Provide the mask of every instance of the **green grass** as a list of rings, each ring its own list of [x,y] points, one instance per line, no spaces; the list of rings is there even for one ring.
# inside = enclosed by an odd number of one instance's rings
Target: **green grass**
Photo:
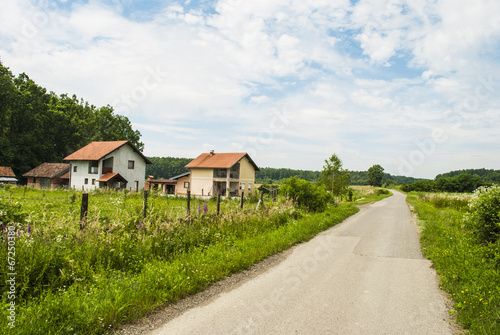
[[[308,213],[292,207],[291,203],[281,198],[274,203],[266,199],[264,210],[254,211],[255,204],[247,204],[244,211],[239,210],[239,201],[225,200],[222,204],[222,216],[215,215],[215,202],[206,203],[208,211],[204,212],[205,200],[193,199],[191,215],[186,217],[185,199],[154,196],[150,198],[147,218],[142,218],[142,195],[133,193],[95,192],[90,194],[89,217],[84,231],[79,228],[79,205],[81,194],[70,191],[43,191],[18,188],[0,190],[0,218],[5,225],[15,227],[17,233],[16,246],[16,328],[7,326],[8,303],[5,266],[0,276],[2,281],[1,334],[101,334],[111,332],[116,326],[139,318],[157,308],[202,290],[213,283],[250,266],[273,254],[283,251],[293,245],[307,240],[358,211],[358,202],[330,206],[324,213]],[[381,199],[390,195],[367,195],[362,203]],[[6,248],[1,248],[0,257],[6,259]],[[2,234],[4,246],[6,241]]]
[[[500,334],[500,249],[498,244],[489,244],[479,243],[477,238],[468,228],[466,212],[467,206],[464,206],[464,199],[470,199],[470,195],[459,196],[442,194],[434,195],[413,195],[408,196],[408,202],[413,206],[422,227],[421,240],[425,256],[431,260],[441,279],[441,288],[449,293],[454,302],[454,309],[449,313],[456,314],[458,320],[463,327],[469,330],[471,334]]]

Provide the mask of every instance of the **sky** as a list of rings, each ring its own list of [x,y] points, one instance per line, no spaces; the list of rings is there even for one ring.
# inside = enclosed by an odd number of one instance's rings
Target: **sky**
[[[389,174],[429,178],[448,171],[472,168],[500,169],[500,1],[496,0],[356,0],[219,0],[152,1],[112,0],[105,1],[61,0],[0,0],[0,59],[16,75],[25,72],[39,85],[58,94],[73,94],[96,106],[112,105],[116,113],[128,116],[134,129],[141,131],[146,156],[168,156],[194,158],[203,152],[247,152],[260,167],[320,170],[332,154],[338,154],[345,169],[361,171],[379,163]]]

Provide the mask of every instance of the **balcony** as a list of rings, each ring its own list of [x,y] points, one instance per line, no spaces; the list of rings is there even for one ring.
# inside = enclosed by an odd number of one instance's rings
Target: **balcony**
[[[113,168],[111,167],[103,167],[102,170],[102,174],[104,175],[109,173],[113,173]]]

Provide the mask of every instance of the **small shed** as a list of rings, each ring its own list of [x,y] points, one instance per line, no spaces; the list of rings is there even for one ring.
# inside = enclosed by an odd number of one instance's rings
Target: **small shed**
[[[43,188],[55,188],[68,187],[69,183],[69,173],[70,165],[66,163],[44,163],[22,175],[28,179],[27,187]]]
[[[0,166],[0,184],[17,184],[18,180],[11,167],[4,166]]]

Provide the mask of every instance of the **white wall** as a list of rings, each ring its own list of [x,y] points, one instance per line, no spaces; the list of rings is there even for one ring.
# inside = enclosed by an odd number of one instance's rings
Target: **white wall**
[[[114,156],[113,163],[113,172],[118,173],[128,181],[127,185],[127,189],[135,191],[135,182],[138,181],[139,183],[139,191],[143,189],[145,184],[145,178],[146,164],[143,158],[137,153],[128,145],[125,145],[105,157],[102,159],[107,159]],[[134,160],[135,164],[134,169],[128,169],[128,160]]]
[[[89,161],[71,161],[70,172],[70,187],[78,190],[82,190],[89,191],[98,188],[98,183],[96,180],[95,185],[92,185],[92,181],[93,179],[97,180],[102,176],[101,171],[101,162],[99,162],[98,170],[98,174],[88,174],[89,168]],[[88,180],[88,184],[86,186],[84,182],[85,178],[89,179]],[[75,165],[77,168],[77,172],[74,172]]]
[[[92,179],[96,180],[102,177],[102,168],[103,160],[113,157],[113,173],[118,173],[127,180],[127,189],[135,191],[136,190],[135,185],[137,181],[138,183],[139,192],[143,189],[145,184],[145,176],[146,164],[143,158],[128,145],[124,145],[119,149],[109,154],[99,161],[98,170],[98,174],[89,174],[89,161],[71,161],[71,174],[70,187],[80,190],[84,189],[85,191],[93,190],[99,187],[97,180],[93,186],[92,183]],[[134,169],[128,169],[128,161],[132,159],[135,163]],[[85,178],[88,178],[88,183],[86,186],[84,183]],[[74,166],[77,166],[77,173],[74,172]]]

